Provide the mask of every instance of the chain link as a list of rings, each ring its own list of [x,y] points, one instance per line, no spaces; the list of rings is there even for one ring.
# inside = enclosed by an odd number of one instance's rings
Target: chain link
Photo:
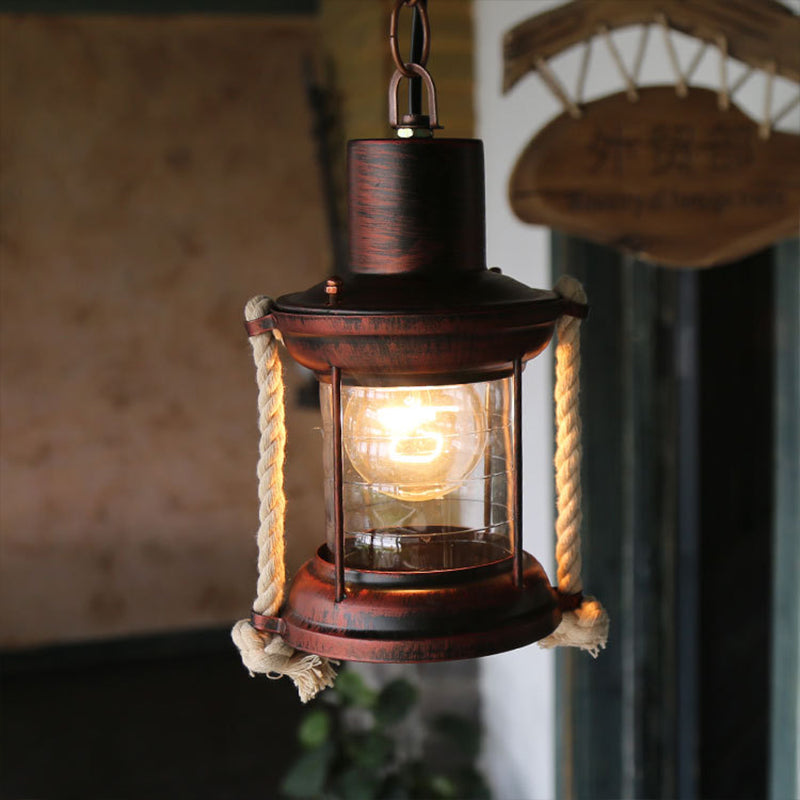
[[[397,0],[391,14],[390,21],[389,41],[392,58],[396,68],[407,79],[413,78],[417,75],[400,55],[397,32],[399,13],[403,7],[416,8],[422,26],[423,36],[422,53],[417,65],[424,68],[427,63],[430,51],[430,27],[426,4],[415,0]]]

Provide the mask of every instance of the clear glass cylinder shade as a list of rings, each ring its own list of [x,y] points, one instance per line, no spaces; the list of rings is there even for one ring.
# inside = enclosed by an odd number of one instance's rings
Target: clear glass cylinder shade
[[[400,571],[458,569],[492,562],[511,556],[514,520],[513,395],[510,377],[486,382],[442,386],[382,387],[341,384],[344,542],[345,567],[367,570]],[[334,551],[334,517],[332,385],[321,383],[321,403],[323,418],[327,544]]]

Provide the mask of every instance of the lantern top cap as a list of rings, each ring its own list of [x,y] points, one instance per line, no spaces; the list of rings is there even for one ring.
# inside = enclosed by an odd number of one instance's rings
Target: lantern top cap
[[[364,382],[379,385],[413,385],[472,382],[509,375],[515,360],[525,361],[537,355],[549,342],[557,319],[564,314],[581,314],[583,310],[556,292],[533,289],[503,274],[488,269],[436,278],[425,274],[365,275],[352,273],[336,284],[336,293],[329,293],[330,281],[323,281],[305,292],[285,295],[277,299],[271,313],[291,356],[325,380],[334,366]]]
[[[306,290],[281,296],[274,303],[273,312],[280,316],[288,314],[318,314],[333,317],[422,314],[442,317],[457,316],[464,318],[491,313],[507,313],[523,309],[529,321],[551,322],[566,311],[564,298],[555,292],[533,288],[503,274],[497,269],[483,269],[456,275],[448,274],[440,275],[399,273],[391,274],[367,274],[351,273],[326,279]],[[337,291],[330,292],[334,283]]]

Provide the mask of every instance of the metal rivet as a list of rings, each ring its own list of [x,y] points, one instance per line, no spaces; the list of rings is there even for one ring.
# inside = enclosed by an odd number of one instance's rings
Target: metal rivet
[[[333,277],[326,280],[325,292],[328,296],[328,304],[332,305],[336,303],[339,291],[343,281],[337,277]]]

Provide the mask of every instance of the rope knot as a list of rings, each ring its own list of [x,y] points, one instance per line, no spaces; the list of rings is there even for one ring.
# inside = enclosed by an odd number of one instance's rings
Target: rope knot
[[[307,702],[324,689],[333,685],[336,675],[332,662],[319,656],[296,651],[279,636],[261,633],[255,630],[248,620],[240,620],[234,626],[231,633],[234,642],[239,650],[244,664],[253,678],[257,672],[264,674],[271,679],[278,679],[286,675],[294,682],[303,703]]]

